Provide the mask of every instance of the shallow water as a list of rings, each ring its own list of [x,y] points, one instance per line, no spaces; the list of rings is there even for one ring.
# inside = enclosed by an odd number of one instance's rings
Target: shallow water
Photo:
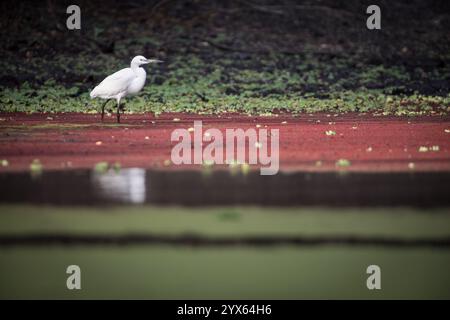
[[[87,170],[53,171],[44,171],[40,176],[34,176],[28,173],[0,173],[0,203],[41,203],[59,205],[93,205],[133,204],[178,205],[194,206],[225,205],[299,206],[307,205],[332,206],[393,206],[438,207],[450,205],[450,173],[355,173],[346,172],[312,173],[304,172],[280,173],[274,176],[262,176],[257,172],[251,172],[246,175],[220,171],[203,172],[197,171],[155,171],[136,168],[131,168],[103,173]]]

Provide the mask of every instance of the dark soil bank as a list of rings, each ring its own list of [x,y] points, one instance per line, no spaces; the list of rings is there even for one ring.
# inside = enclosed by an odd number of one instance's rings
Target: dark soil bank
[[[131,56],[144,54],[164,59],[167,63],[154,71],[153,82],[162,85],[168,78],[168,72],[194,64],[196,69],[188,72],[194,77],[208,75],[219,67],[225,68],[218,82],[229,83],[222,94],[238,95],[248,91],[253,95],[260,96],[293,93],[312,94],[318,97],[328,96],[330,84],[340,84],[335,90],[351,90],[362,87],[387,90],[394,94],[412,94],[416,92],[429,95],[445,95],[449,92],[450,4],[445,0],[423,1],[377,1],[382,13],[382,29],[373,31],[366,29],[367,7],[373,2],[356,0],[344,1],[247,1],[243,0],[223,1],[200,0],[192,1],[78,1],[82,15],[81,30],[68,31],[66,27],[66,2],[50,0],[2,2],[0,6],[0,87],[19,87],[25,82],[38,86],[51,79],[70,88],[76,85],[82,93],[92,87],[106,71],[120,65],[128,65]],[[302,73],[318,69],[318,74],[300,83],[291,83],[282,88],[272,87],[247,88],[242,86],[249,80],[238,79],[234,75],[235,70],[246,70],[272,74],[283,72]],[[369,73],[365,71],[375,66],[383,66],[380,70]],[[199,92],[200,97],[208,99],[205,93]],[[259,82],[250,76],[252,83]]]

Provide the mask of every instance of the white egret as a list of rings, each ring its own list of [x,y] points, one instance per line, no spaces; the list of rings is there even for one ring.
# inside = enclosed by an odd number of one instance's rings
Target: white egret
[[[140,66],[146,64],[163,62],[156,59],[147,59],[143,56],[138,55],[132,59],[130,67],[122,69],[107,77],[97,86],[91,91],[90,96],[92,99],[98,97],[107,100],[102,106],[102,114],[101,116],[102,122],[104,117],[104,110],[106,105],[111,99],[115,99],[117,102],[117,122],[120,123],[120,100],[127,95],[137,94],[144,86],[146,79],[146,71]]]

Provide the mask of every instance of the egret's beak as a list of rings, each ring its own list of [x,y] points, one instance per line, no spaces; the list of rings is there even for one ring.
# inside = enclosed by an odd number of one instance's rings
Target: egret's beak
[[[156,59],[147,59],[147,63],[162,63],[163,61]]]

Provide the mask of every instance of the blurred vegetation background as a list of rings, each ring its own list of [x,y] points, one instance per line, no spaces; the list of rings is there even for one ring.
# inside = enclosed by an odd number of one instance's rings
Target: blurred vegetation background
[[[432,114],[447,114],[450,110],[450,3],[444,0],[422,1],[376,1],[381,9],[381,30],[366,29],[367,7],[373,2],[353,0],[284,1],[256,0],[188,0],[78,1],[81,11],[81,30],[68,30],[66,26],[66,9],[72,2],[48,0],[40,2],[20,1],[0,3],[0,111],[5,112],[97,112],[100,102],[89,100],[89,91],[110,73],[128,66],[132,57],[139,54],[164,60],[164,64],[148,67],[148,84],[138,97],[126,99],[126,111],[131,112],[160,112],[175,111],[203,113],[238,112],[263,115],[281,111],[300,112],[344,112],[353,111],[403,115]]]

